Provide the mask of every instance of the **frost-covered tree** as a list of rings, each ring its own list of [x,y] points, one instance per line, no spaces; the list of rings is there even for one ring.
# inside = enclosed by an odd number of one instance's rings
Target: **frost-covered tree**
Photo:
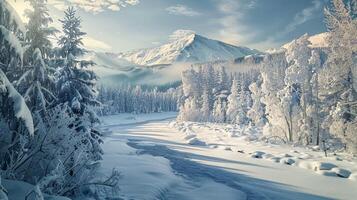
[[[37,126],[42,129],[41,134],[35,135],[32,151],[37,152],[31,160],[37,163],[39,167],[27,169],[27,174],[31,174],[27,179],[32,180],[36,177],[40,178],[38,182],[40,189],[49,194],[56,194],[68,196],[72,196],[79,192],[80,187],[91,181],[92,175],[98,163],[95,162],[103,153],[98,143],[92,141],[92,137],[89,136],[87,131],[81,128],[86,121],[89,122],[89,119],[78,122],[78,117],[71,112],[71,108],[66,105],[61,105],[53,108],[46,113],[45,121]]]
[[[226,111],[227,107],[226,102],[223,98],[219,97],[218,97],[215,102],[214,104],[213,111],[213,118],[214,122],[218,123],[222,123],[226,122]]]
[[[211,117],[210,100],[210,94],[209,90],[205,88],[203,92],[202,99],[202,105],[201,110],[202,116],[200,121],[202,121],[206,122],[211,120],[212,116]]]
[[[58,43],[60,47],[60,51],[63,52],[62,57],[62,65],[58,71],[57,76],[57,87],[59,92],[58,97],[59,103],[66,103],[71,106],[73,111],[79,115],[89,114],[91,117],[91,122],[95,124],[98,120],[91,106],[96,106],[100,104],[96,99],[97,96],[96,83],[97,78],[94,72],[87,68],[95,63],[89,61],[79,60],[79,56],[83,55],[85,51],[82,47],[81,41],[84,34],[83,32],[79,31],[81,27],[80,20],[75,14],[75,10],[71,7],[66,10],[64,19],[62,21],[63,34]]]
[[[239,115],[239,109],[238,111],[240,101],[238,101],[239,95],[238,91],[239,93],[240,88],[237,87],[239,87],[236,79],[233,79],[230,95],[229,94],[228,99],[227,114],[226,112],[227,117],[227,121],[231,123],[236,123],[237,116]]]
[[[42,114],[46,111],[47,107],[51,105],[56,99],[54,95],[51,90],[53,89],[54,85],[54,79],[50,72],[46,63],[44,61],[40,49],[36,49],[33,54],[32,58],[28,60],[28,64],[24,67],[28,68],[28,69],[19,80],[15,84],[18,89],[23,95],[28,105],[33,112],[41,112]]]
[[[110,115],[122,113],[149,113],[158,112],[177,111],[177,103],[179,95],[178,94],[180,90],[179,88],[171,88],[167,90],[158,90],[157,88],[149,89],[143,89],[140,87],[125,86],[107,87],[100,87],[98,99],[102,104],[99,111],[100,115]],[[136,90],[135,88],[141,88],[140,90]],[[180,103],[181,106],[184,103]]]
[[[183,121],[198,121],[202,118],[199,107],[198,106],[198,99],[193,97],[190,97],[186,99],[184,103],[180,108],[180,112],[178,118],[178,120]]]
[[[284,83],[285,71],[287,67],[287,62],[285,57],[285,53],[281,52],[277,52],[277,53],[266,55],[262,64],[261,69],[261,74],[263,82],[262,86],[262,90],[263,96],[262,101],[266,106],[266,114],[268,122],[264,130],[264,134],[277,136],[286,139],[288,134],[288,122],[285,117],[283,110],[280,105],[280,97],[277,95],[279,91],[283,89],[285,84]]]
[[[28,43],[29,47],[27,51],[30,57],[36,49],[39,49],[46,60],[51,51],[52,44],[49,38],[52,35],[57,31],[53,28],[49,27],[49,24],[53,22],[52,18],[50,17],[48,9],[46,5],[47,0],[27,0],[32,8],[33,9],[28,9],[25,14],[29,21],[26,27],[26,42]]]
[[[311,130],[310,141],[314,144],[319,145],[320,143],[321,129],[321,120],[322,116],[320,114],[321,111],[319,95],[320,88],[319,83],[319,75],[322,65],[322,60],[320,55],[320,51],[316,50],[312,50],[310,59],[309,60],[309,64],[313,73],[310,83],[311,85],[311,92],[312,92],[311,96],[312,104],[307,108],[308,112],[307,112],[310,117],[311,120],[309,129]]]
[[[216,82],[215,93],[218,94],[222,91],[228,91],[230,88],[230,82],[229,77],[226,71],[225,67],[221,66],[221,68],[220,66],[216,72]]]
[[[18,79],[21,75],[24,52],[24,48],[22,46],[21,42],[23,38],[25,30],[24,26],[18,15],[10,5],[5,1],[0,1],[0,68],[10,81],[11,82]]]
[[[312,67],[309,62],[311,55],[309,36],[306,34],[293,41],[287,51],[286,56],[287,60],[290,64],[286,71],[286,75],[284,80],[286,87],[289,87],[292,93],[291,104],[292,108],[291,112],[296,112],[291,114],[292,125],[291,129],[295,134],[295,138],[299,142],[304,142],[308,144],[310,142],[312,133],[312,119],[309,111],[313,105],[312,98],[312,89],[311,84],[313,73]],[[296,126],[292,126],[295,124]]]
[[[100,121],[93,108],[94,107],[100,105],[96,98],[98,93],[96,89],[96,82],[97,78],[94,72],[87,68],[93,65],[94,62],[79,60],[79,56],[83,55],[85,51],[82,47],[80,42],[84,34],[83,32],[74,30],[80,30],[81,26],[79,18],[76,16],[73,8],[68,8],[65,13],[65,17],[62,21],[63,33],[59,42],[60,50],[63,53],[59,59],[61,61],[56,75],[57,75],[56,87],[58,91],[58,99],[57,103],[60,105],[67,105],[72,109],[67,109],[67,111],[76,116],[76,130],[79,133],[90,142],[87,147],[86,151],[90,151],[92,154],[91,160],[95,161],[101,159],[101,152],[99,143],[102,143],[100,132],[94,127]],[[79,23],[71,23],[71,21],[75,21]],[[83,140],[82,142],[87,142]]]
[[[325,13],[329,35],[328,39],[329,47],[327,52],[328,57],[324,68],[319,76],[320,96],[321,99],[328,108],[332,110],[337,109],[339,114],[332,114],[325,119],[324,125],[325,131],[328,127],[327,124],[333,124],[338,123],[340,128],[345,131],[335,131],[338,129],[330,129],[331,133],[345,141],[349,134],[348,130],[356,129],[356,114],[357,109],[355,105],[356,99],[356,85],[357,69],[356,60],[357,48],[355,43],[357,35],[357,20],[353,17],[356,11],[354,7],[347,7],[343,0],[333,0],[333,6],[329,9],[325,9]],[[346,148],[353,152],[357,152],[356,144],[346,143]]]
[[[17,91],[7,77],[7,75],[12,78],[12,81],[16,80],[18,73],[22,68],[23,56],[24,50],[21,44],[20,40],[23,35],[23,30],[22,23],[14,9],[5,1],[0,1],[0,131],[0,163],[1,169],[8,173],[9,176],[14,175],[16,176],[16,166],[22,162],[22,157],[25,153],[28,147],[29,142],[34,133],[34,128],[32,116],[22,96]]]
[[[25,102],[23,98],[16,90],[8,80],[5,74],[0,70],[0,131],[1,129],[0,137],[0,142],[1,146],[0,151],[0,162],[1,170],[4,170],[8,176],[17,176],[19,168],[24,162],[27,158],[26,153],[29,147],[29,143],[34,133],[34,126],[33,122],[32,115]]]
[[[204,78],[204,86],[207,91],[208,95],[209,101],[208,100],[210,110],[212,110],[213,109],[214,99],[213,91],[216,86],[217,83],[213,80],[215,80],[215,72],[213,67],[211,66],[213,65],[208,65],[203,69],[205,77]]]
[[[263,103],[261,101],[262,95],[263,95],[261,90],[260,89],[261,85],[261,81],[258,81],[253,83],[249,86],[249,90],[251,91],[252,100],[253,102],[251,107],[247,113],[247,115],[251,120],[253,124],[254,125],[260,127],[264,125],[265,125],[266,121],[265,110]]]
[[[58,42],[59,46],[61,46],[60,52],[63,57],[67,57],[71,54],[74,56],[78,56],[82,55],[85,51],[82,47],[83,45],[82,38],[87,34],[81,31],[81,21],[80,17],[76,16],[76,11],[73,7],[69,7],[65,12],[65,14],[64,19],[60,20],[61,24],[62,22],[62,27],[64,35],[60,37],[60,39]]]

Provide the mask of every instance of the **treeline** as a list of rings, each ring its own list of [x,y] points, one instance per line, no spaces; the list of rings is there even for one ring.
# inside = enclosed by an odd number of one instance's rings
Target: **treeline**
[[[182,77],[184,93],[181,103],[180,114],[180,120],[226,122],[244,125],[248,124],[263,127],[263,133],[267,136],[275,136],[286,142],[290,142],[308,145],[325,145],[335,148],[341,147],[352,153],[357,153],[357,80],[357,52],[356,37],[357,33],[356,6],[353,1],[345,3],[341,0],[334,0],[331,8],[325,11],[327,26],[329,30],[327,39],[328,47],[324,48],[312,48],[308,35],[304,35],[290,44],[286,49],[271,54],[265,55],[260,67],[260,73],[258,79],[242,87],[241,78],[237,78],[230,82],[224,81],[224,73],[213,78],[208,65],[204,73],[191,70],[185,72]],[[229,84],[232,84],[228,93]],[[202,85],[203,89],[197,87]]]
[[[101,134],[95,127],[99,120],[92,108],[101,104],[97,101],[96,76],[89,68],[94,63],[78,59],[86,52],[82,47],[82,39],[85,33],[81,31],[81,20],[76,14],[75,9],[70,7],[66,10],[64,19],[60,20],[62,24],[62,31],[55,30],[49,26],[52,21],[47,8],[45,0],[32,0],[28,1],[31,7],[26,13],[29,22],[25,25],[11,6],[6,1],[0,0],[0,176],[7,179],[22,180],[36,185],[29,198],[34,199],[41,199],[43,193],[68,196],[78,195],[86,185],[88,186],[103,152],[100,146],[101,140]],[[60,34],[58,42],[58,48],[53,48],[50,38],[55,34]]]
[[[225,123],[223,122],[236,123],[248,123],[248,121],[244,119],[253,102],[249,88],[249,85],[253,82],[257,81],[259,72],[253,70],[248,73],[227,73],[225,67],[221,67],[215,68],[210,65],[204,67],[200,66],[198,69],[193,68],[182,73],[182,88],[183,92],[181,98],[179,99],[180,113],[178,117],[179,120],[188,121],[195,121]],[[237,118],[239,114],[241,118]]]
[[[98,114],[103,115],[110,115],[122,113],[151,113],[158,112],[177,111],[177,101],[179,94],[179,90],[171,88],[165,91],[160,91],[156,88],[152,89],[143,89],[139,86],[132,86],[130,85],[126,86],[122,86],[112,87],[100,87],[99,92],[98,100],[105,103],[99,108]]]

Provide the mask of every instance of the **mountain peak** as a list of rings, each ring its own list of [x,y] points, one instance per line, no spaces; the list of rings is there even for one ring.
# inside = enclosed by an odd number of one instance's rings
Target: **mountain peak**
[[[196,36],[196,32],[189,30],[176,30],[176,31],[172,33],[169,37],[169,40],[172,41],[183,40],[188,39],[192,39]]]
[[[185,30],[178,30],[169,36],[169,42],[161,46],[150,49],[146,49],[129,52],[120,54],[119,57],[128,60],[128,61],[136,64],[145,66],[164,65],[180,62],[192,62],[190,63],[208,62],[220,60],[232,60],[238,57],[259,53],[258,51],[244,47],[240,47],[232,45],[219,41],[206,38],[197,34],[193,31]]]

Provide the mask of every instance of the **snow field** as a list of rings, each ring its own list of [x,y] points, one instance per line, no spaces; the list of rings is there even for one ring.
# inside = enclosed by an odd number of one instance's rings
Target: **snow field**
[[[187,122],[173,122],[169,125],[175,128],[185,135],[184,137],[189,145],[203,145],[227,151],[232,151],[243,154],[247,154],[251,158],[268,160],[277,163],[299,167],[305,169],[311,170],[321,175],[343,178],[347,178],[356,181],[357,168],[355,164],[356,160],[355,158],[349,158],[349,155],[335,155],[325,158],[322,151],[317,147],[298,148],[300,150],[294,150],[295,147],[289,146],[288,145],[280,146],[270,144],[259,141],[259,130],[240,129],[240,127],[236,126],[220,124]],[[261,145],[267,150],[263,151],[257,150]],[[239,148],[240,146],[246,146],[246,149]],[[222,145],[217,145],[218,142]]]
[[[163,120],[166,114],[162,112],[162,118],[156,117],[156,121],[152,120],[141,122],[132,118],[132,123],[118,121],[116,126],[114,122],[109,125],[103,125],[101,129],[106,129],[108,133],[105,138],[104,149],[105,153],[101,173],[106,176],[115,168],[123,175],[119,182],[119,191],[113,197],[126,200],[133,199],[172,199],[176,200],[207,199],[294,199],[353,199],[357,194],[355,189],[357,184],[351,177],[355,177],[352,172],[349,179],[332,176],[321,176],[313,170],[307,170],[297,166],[305,160],[313,169],[312,162],[316,161],[332,163],[340,168],[355,172],[355,160],[347,155],[337,155],[341,159],[336,159],[332,156],[325,158],[322,152],[313,151],[309,148],[293,147],[289,145],[268,144],[258,141],[260,130],[248,129],[242,130],[237,126],[202,123],[180,123]],[[203,142],[198,145],[188,143],[193,140]],[[331,168],[331,170],[319,170],[328,173],[339,170]],[[252,154],[260,154],[262,158],[252,158]],[[153,119],[151,115],[146,115],[146,119]],[[118,119],[127,118],[122,116],[114,116]]]

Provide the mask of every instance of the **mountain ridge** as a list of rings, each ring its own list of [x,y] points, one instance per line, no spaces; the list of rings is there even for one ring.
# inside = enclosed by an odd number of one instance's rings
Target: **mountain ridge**
[[[137,50],[127,52],[118,54],[118,58],[127,60],[138,65],[147,66],[162,65],[171,64],[179,62],[207,62],[219,60],[228,60],[249,55],[260,53],[259,51],[245,47],[231,45],[217,40],[210,39],[193,32],[179,30],[175,32],[171,37],[170,35],[171,40],[167,43],[157,47]]]

